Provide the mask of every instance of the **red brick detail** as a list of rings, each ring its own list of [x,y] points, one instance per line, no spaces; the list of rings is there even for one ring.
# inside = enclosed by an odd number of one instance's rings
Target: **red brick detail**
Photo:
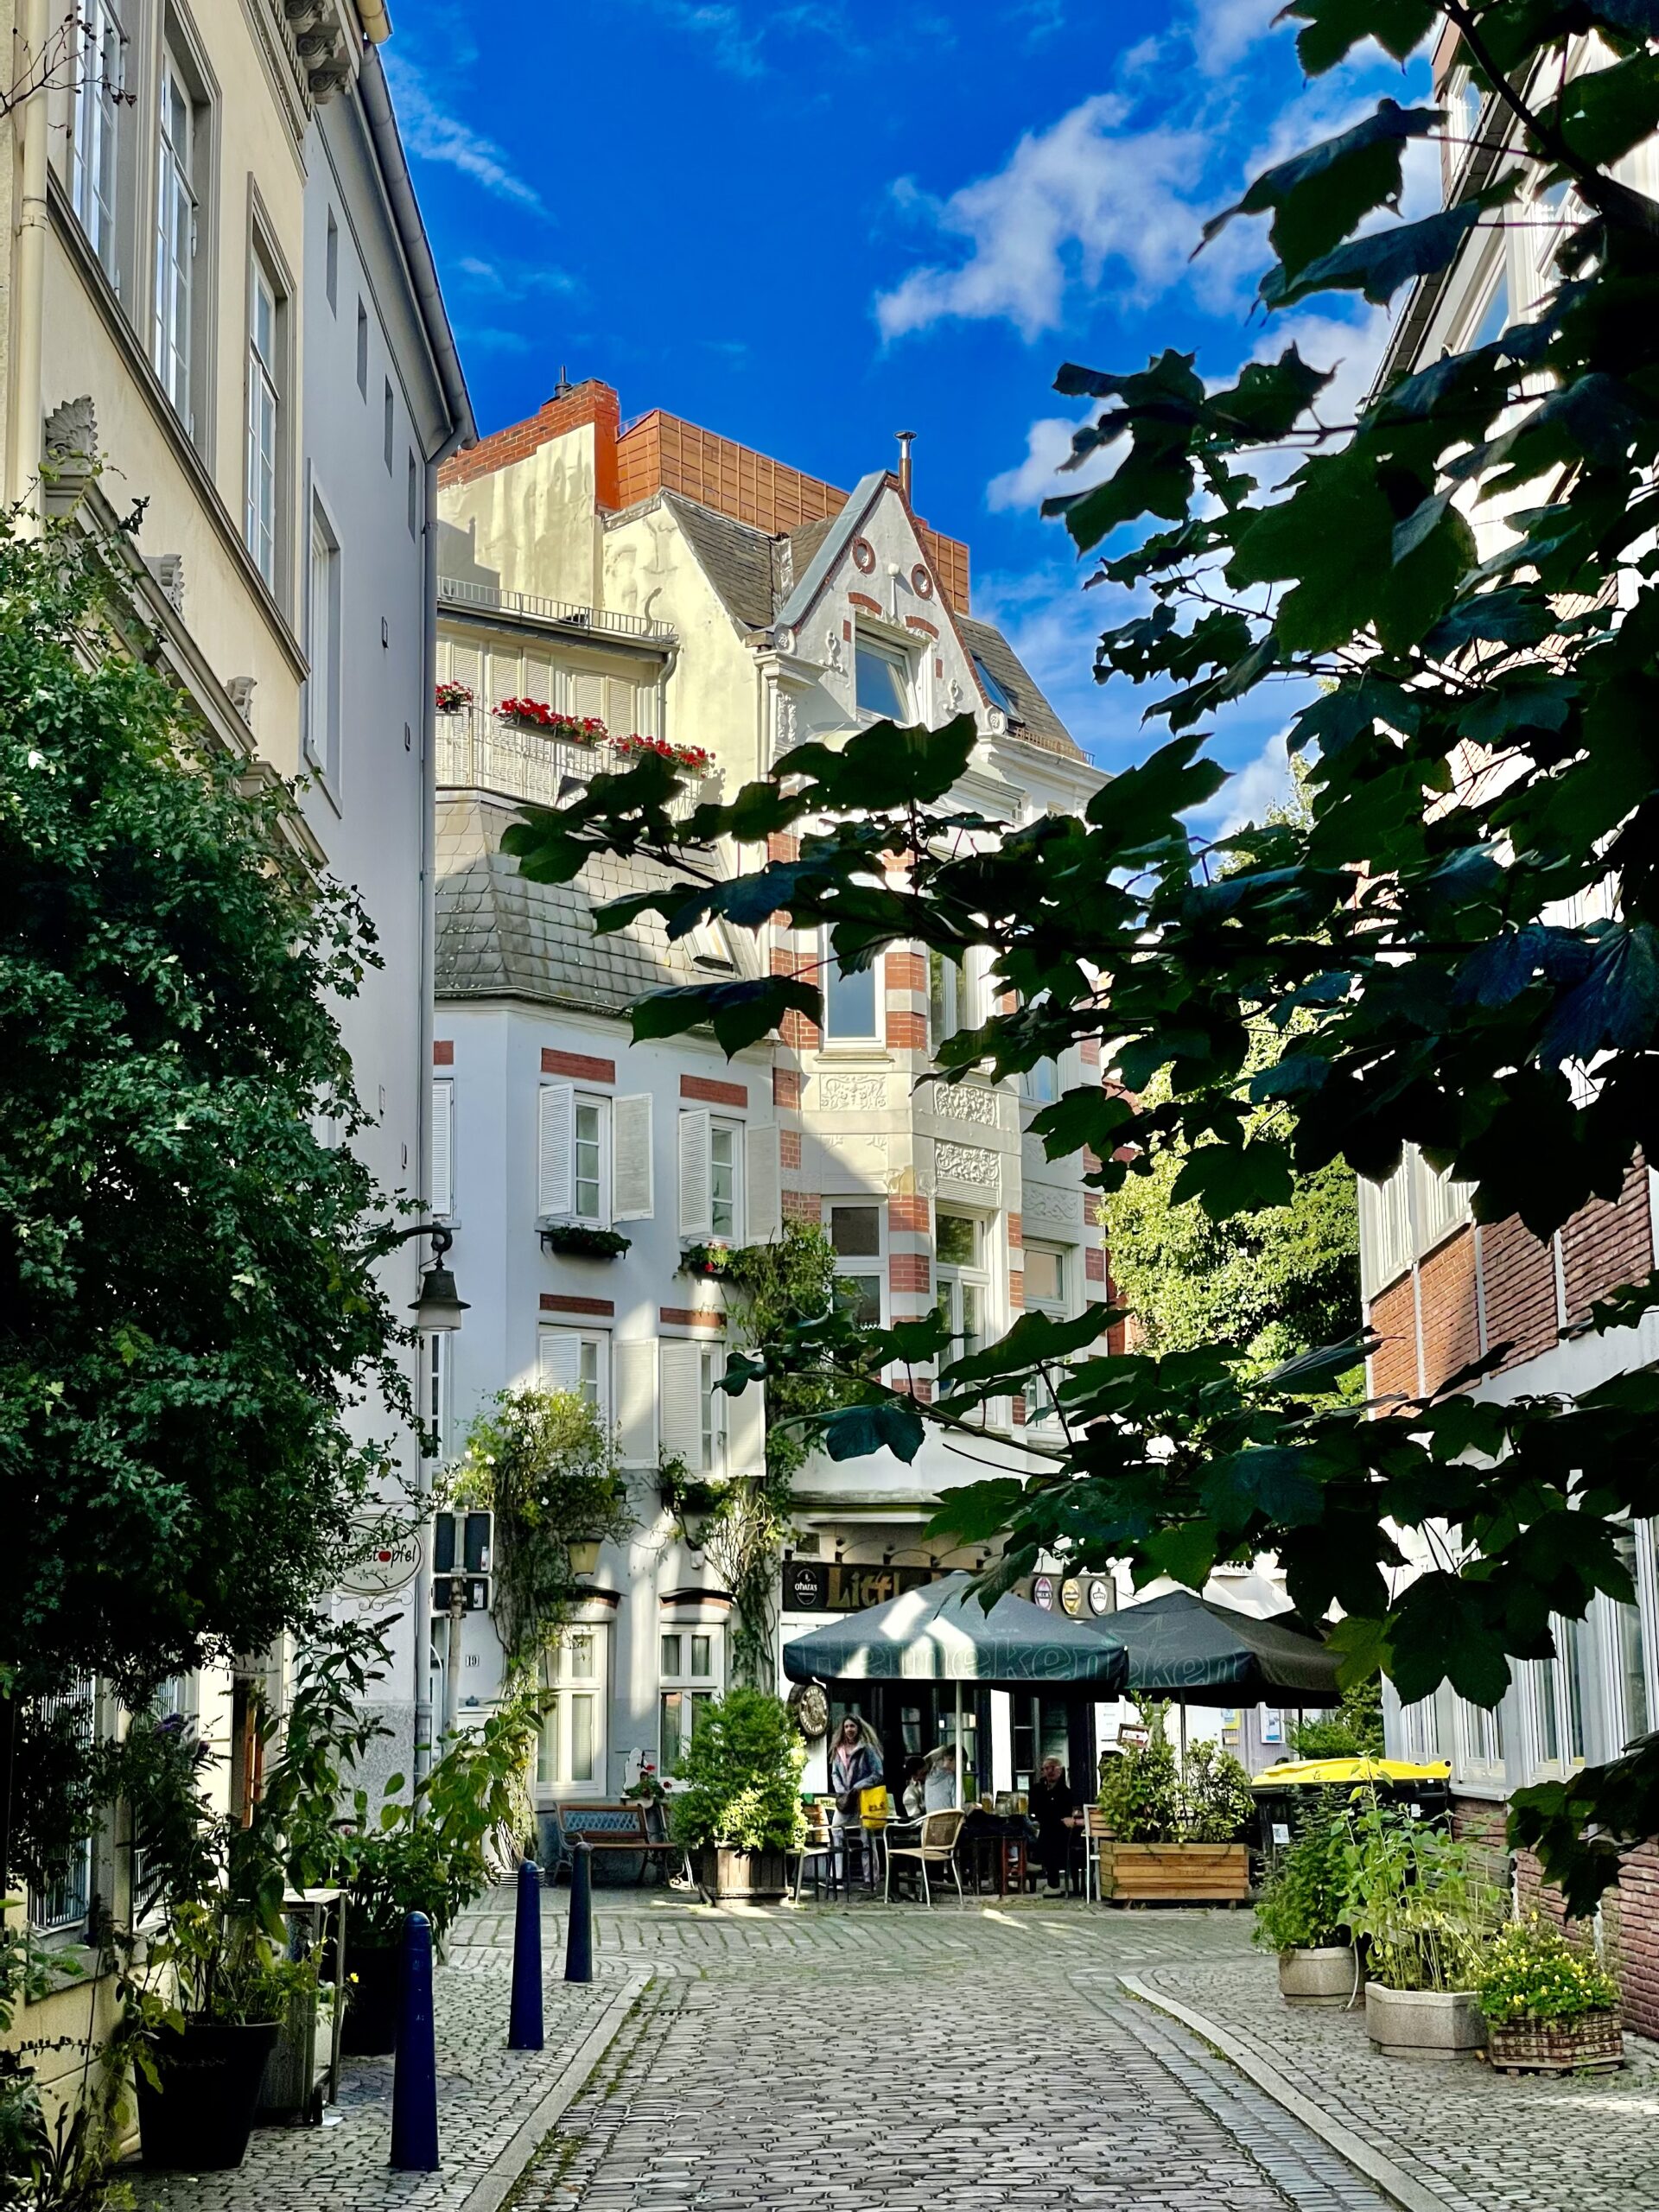
[[[1370,1326],[1383,1339],[1370,1358],[1370,1393],[1375,1396],[1418,1395],[1415,1308],[1410,1274],[1372,1300],[1369,1314]]]
[[[919,1013],[890,1010],[887,1012],[885,1021],[885,1039],[888,1049],[927,1050],[927,1027],[925,1016]]]
[[[453,1040],[435,1040],[432,1048],[433,1065],[439,1066],[453,1065],[454,1061],[454,1046]]]
[[[542,1048],[541,1068],[543,1074],[564,1075],[580,1080],[613,1085],[616,1081],[615,1062],[610,1058],[572,1053],[551,1048]]]
[[[748,1090],[744,1084],[682,1073],[680,1080],[680,1095],[682,1098],[706,1103],[747,1109],[748,1103]]]
[[[781,1167],[798,1170],[802,1164],[802,1134],[798,1130],[783,1129],[779,1130],[779,1157]]]
[[[853,637],[853,626],[850,620],[843,618],[842,627],[842,633],[843,642],[850,642]]]
[[[913,1233],[926,1236],[931,1233],[931,1202],[926,1197],[910,1194],[889,1196],[887,1203],[888,1227],[890,1233]]]
[[[614,1317],[613,1301],[589,1297],[543,1293],[539,1297],[540,1309],[544,1312],[576,1314],[605,1318]]]
[[[1470,1846],[1477,1873],[1497,1886],[1508,1887],[1508,1859],[1506,1840],[1507,1807],[1487,1800],[1454,1796],[1452,1800],[1452,1825],[1454,1836]]]
[[[1015,1395],[1010,1402],[1011,1420],[1014,1426],[1022,1427],[1026,1424],[1027,1415],[1026,1402],[1023,1395]]]
[[[1592,1200],[1563,1226],[1560,1235],[1567,1323],[1584,1319],[1594,1300],[1622,1285],[1645,1278],[1653,1265],[1651,1224],[1646,1161],[1639,1154],[1626,1171],[1623,1189],[1618,1201]]]
[[[937,626],[925,619],[913,615],[908,615],[905,618],[906,628],[923,634],[936,641],[939,639],[940,633]]]
[[[1023,1268],[1010,1269],[1008,1276],[1009,1304],[1011,1308],[1017,1313],[1023,1310],[1025,1306],[1025,1281]]]
[[[888,951],[885,957],[886,988],[890,990],[924,992],[927,987],[926,963],[923,955],[909,952]]]
[[[931,1402],[933,1395],[933,1383],[929,1378],[914,1376],[901,1370],[894,1372],[892,1377],[892,1388],[899,1394],[910,1395],[918,1402]]]
[[[804,1079],[800,1071],[773,1067],[772,1075],[772,1095],[775,1106],[798,1110],[801,1108]]]
[[[814,1051],[817,1048],[820,1034],[818,1027],[802,1013],[791,1008],[785,1011],[779,1030],[780,1039],[791,1051],[800,1052]]]
[[[884,611],[880,602],[867,594],[856,591],[849,591],[847,595],[849,603],[880,618]]]
[[[1556,1284],[1553,1249],[1525,1229],[1516,1216],[1481,1230],[1481,1274],[1485,1306],[1488,1346],[1511,1345],[1503,1365],[1512,1366],[1551,1347],[1557,1339]]]
[[[1104,1250],[1097,1246],[1089,1246],[1084,1249],[1085,1280],[1104,1283],[1107,1276],[1106,1256]]]
[[[1479,1357],[1479,1339],[1476,1271],[1476,1242],[1473,1228],[1465,1226],[1421,1262],[1419,1289],[1424,1383],[1429,1391],[1440,1388],[1449,1376]]]
[[[1090,1147],[1085,1145],[1080,1149],[1085,1175],[1098,1173],[1102,1164],[1100,1157]]]
[[[534,416],[495,432],[442,464],[438,474],[441,488],[467,484],[526,458],[551,440],[587,424],[594,426],[595,454],[595,500],[598,506],[613,511],[624,504],[620,490],[619,458],[620,401],[613,388],[590,378],[562,397],[550,398]]]
[[[1101,1052],[1100,1040],[1095,1037],[1086,1037],[1078,1040],[1077,1049],[1082,1065],[1097,1067],[1100,1063]]]
[[[937,680],[943,680],[944,675],[944,664],[942,658],[936,657],[934,662],[934,674]]]
[[[677,1308],[664,1306],[659,1308],[659,1319],[663,1325],[714,1330],[724,1329],[726,1318],[721,1313],[708,1308]]]
[[[781,1212],[785,1220],[791,1220],[813,1226],[822,1226],[822,1199],[820,1194],[785,1190],[781,1193]]]
[[[793,834],[785,832],[768,833],[766,842],[767,860],[773,862],[791,862],[799,858],[799,838]]]
[[[1007,1217],[1007,1243],[1011,1250],[1023,1250],[1023,1233],[1022,1215],[1012,1211]]]
[[[889,1288],[896,1294],[930,1294],[931,1287],[931,1262],[926,1254],[893,1252],[888,1256]]]
[[[1624,2019],[1630,2028],[1650,2037],[1659,2033],[1659,1849],[1649,1840],[1623,1857],[1618,1885],[1605,1893],[1602,1907],[1603,1939],[1612,1967],[1622,1986]]]

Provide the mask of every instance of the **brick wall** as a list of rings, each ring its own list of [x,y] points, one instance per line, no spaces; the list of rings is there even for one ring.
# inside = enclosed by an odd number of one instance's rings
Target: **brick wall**
[[[1621,1195],[1615,1203],[1594,1200],[1571,1218],[1560,1233],[1567,1315],[1569,1324],[1585,1317],[1593,1301],[1618,1286],[1644,1278],[1654,1263],[1646,1160],[1638,1154],[1627,1170]]]
[[[1415,1396],[1418,1387],[1414,1303],[1412,1278],[1408,1274],[1370,1300],[1368,1318],[1370,1326],[1382,1339],[1370,1358],[1370,1390],[1373,1396],[1400,1395]]]
[[[490,435],[443,463],[439,471],[440,487],[464,485],[529,456],[550,441],[589,423],[595,429],[595,495],[599,506],[614,511],[620,504],[618,474],[620,409],[616,391],[601,382],[589,379],[574,388],[567,396],[550,399],[534,416]]]
[[[1483,1229],[1481,1239],[1481,1276],[1486,1310],[1486,1338],[1489,1347],[1508,1343],[1512,1348],[1503,1363],[1507,1366],[1535,1356],[1554,1344],[1558,1332],[1554,1250],[1527,1230],[1516,1216]]]
[[[1420,1268],[1421,1330],[1423,1385],[1429,1391],[1439,1388],[1447,1378],[1478,1358],[1480,1351],[1476,1260],[1476,1237],[1472,1227],[1465,1227],[1425,1258]]]
[[[1478,1874],[1507,1892],[1510,1880],[1509,1858],[1506,1839],[1507,1808],[1504,1803],[1454,1795],[1452,1799],[1452,1822],[1453,1835],[1470,1845]]]
[[[1602,1906],[1603,1942],[1608,1961],[1620,1980],[1624,1996],[1624,2014],[1629,2027],[1648,2037],[1659,2037],[1659,1847],[1649,1841],[1625,1858],[1618,1886],[1605,1894]]]

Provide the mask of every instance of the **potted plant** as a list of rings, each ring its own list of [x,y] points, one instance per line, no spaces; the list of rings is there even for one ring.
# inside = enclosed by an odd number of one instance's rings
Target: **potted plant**
[[[706,776],[713,767],[714,757],[707,749],[698,746],[676,744],[661,738],[633,734],[612,739],[613,750],[626,759],[636,759],[652,753],[695,775]]]
[[[727,1272],[731,1258],[730,1249],[726,1245],[705,1242],[695,1242],[683,1245],[677,1272],[697,1278],[715,1278]]]
[[[1255,1808],[1247,1774],[1238,1761],[1215,1743],[1191,1746],[1183,1774],[1168,1739],[1166,1704],[1145,1707],[1146,1741],[1126,1748],[1103,1770],[1098,1801],[1109,1837],[1101,1847],[1102,1892],[1121,1902],[1243,1902],[1249,1895],[1249,1848],[1243,1839]]]
[[[613,1259],[631,1249],[631,1239],[617,1231],[575,1223],[555,1223],[543,1227],[539,1233],[543,1248],[546,1252],[572,1257]]]
[[[463,683],[451,680],[438,683],[435,687],[435,711],[442,715],[454,715],[463,711],[473,704],[474,695],[471,688]]]
[[[1475,1977],[1475,1989],[1487,2027],[1489,2057],[1495,2069],[1550,2072],[1616,2067],[1624,2062],[1618,1986],[1588,1948],[1573,1943],[1561,1929],[1534,1915],[1507,1923],[1494,1938]]]
[[[1347,1864],[1344,1846],[1346,1827],[1337,1807],[1327,1800],[1309,1808],[1299,1831],[1273,1866],[1255,1908],[1255,1940],[1277,1954],[1279,1990],[1287,2003],[1350,2005],[1357,1998],[1363,1978],[1347,1923]]]
[[[1367,2032],[1385,2055],[1452,2059],[1474,2054],[1487,2039],[1475,1983],[1484,1949],[1499,1917],[1497,1892],[1477,1875],[1466,1846],[1429,1821],[1409,1819],[1402,1809],[1382,1804],[1374,1791],[1359,1795],[1343,1846],[1348,1866],[1346,1916],[1355,1940],[1364,1947],[1369,1974],[1365,1999]]]
[[[672,1840],[699,1857],[700,1886],[710,1899],[777,1897],[788,1891],[787,1853],[798,1847],[804,1834],[798,1791],[805,1751],[783,1701],[756,1688],[735,1688],[707,1706],[677,1770],[685,1787],[673,1797],[670,1818]]]

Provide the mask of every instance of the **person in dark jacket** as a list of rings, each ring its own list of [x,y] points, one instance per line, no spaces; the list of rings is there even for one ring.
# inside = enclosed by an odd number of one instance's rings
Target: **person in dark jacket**
[[[862,1832],[860,1815],[860,1794],[883,1783],[883,1768],[880,1740],[871,1726],[857,1715],[849,1714],[836,1732],[830,1764],[830,1785],[836,1800],[836,1826],[842,1844],[848,1878],[854,1878],[861,1863]]]
[[[1081,1804],[1069,1784],[1060,1761],[1052,1758],[1045,1759],[1028,1796],[1029,1813],[1038,1830],[1038,1854],[1044,1878],[1045,1895],[1059,1896],[1071,1853],[1072,1832],[1081,1824]]]

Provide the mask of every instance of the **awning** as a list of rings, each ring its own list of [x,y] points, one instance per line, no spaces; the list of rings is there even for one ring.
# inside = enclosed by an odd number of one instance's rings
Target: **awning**
[[[900,1680],[979,1683],[1007,1688],[1086,1685],[1104,1697],[1118,1694],[1126,1681],[1126,1658],[1111,1630],[1051,1613],[1011,1593],[1000,1598],[988,1612],[972,1590],[970,1575],[958,1572],[857,1613],[842,1616],[783,1645],[784,1670],[792,1681]]]
[[[1242,1613],[1185,1590],[1124,1608],[1111,1615],[1108,1634],[1127,1651],[1128,1692],[1168,1698],[1184,1704],[1236,1707],[1256,1704],[1313,1707],[1336,1706],[1343,1694],[1336,1683],[1338,1656],[1319,1638],[1276,1619]]]

